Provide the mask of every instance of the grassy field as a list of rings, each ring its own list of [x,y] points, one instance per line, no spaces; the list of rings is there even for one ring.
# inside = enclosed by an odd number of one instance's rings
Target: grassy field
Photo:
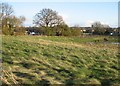
[[[119,85],[120,83],[118,76],[119,69],[118,64],[118,45],[112,44],[112,42],[116,42],[118,41],[117,37],[101,36],[80,37],[64,37],[44,36],[3,36],[2,39],[2,55],[3,65],[2,63],[3,71],[4,76],[3,74],[2,82],[8,84],[42,84],[40,85],[49,84],[67,84],[65,85],[74,84],[88,84],[115,85]],[[108,41],[105,41],[104,38],[108,38]]]

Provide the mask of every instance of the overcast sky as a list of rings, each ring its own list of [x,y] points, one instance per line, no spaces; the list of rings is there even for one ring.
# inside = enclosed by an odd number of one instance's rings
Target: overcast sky
[[[14,13],[16,16],[20,16],[22,15],[26,17],[25,27],[26,26],[33,26],[33,19],[36,13],[38,13],[41,9],[45,8],[49,8],[54,10],[58,12],[63,18],[67,25],[68,24],[70,26],[78,25],[81,26],[91,26],[91,22],[92,23],[96,21],[100,21],[101,23],[110,25],[112,27],[118,27],[118,0],[114,0],[114,3],[113,0],[105,0],[100,2],[100,0],[95,0],[97,1],[92,0],[88,2],[88,0],[85,0],[83,3],[82,1],[84,0],[81,0],[81,2],[79,2],[76,0],[76,2],[62,2],[64,1],[58,2],[48,2],[45,0],[47,2],[41,2],[37,0],[29,0],[29,2],[26,0],[15,0],[17,1],[11,0],[4,0],[4,2],[8,2],[8,4],[12,5],[14,9]]]

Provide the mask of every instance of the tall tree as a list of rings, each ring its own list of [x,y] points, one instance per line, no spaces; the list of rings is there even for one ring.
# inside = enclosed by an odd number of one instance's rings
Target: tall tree
[[[35,20],[34,18],[33,23],[37,25],[37,26],[48,27],[53,27],[59,25],[64,24],[64,22],[61,16],[60,15],[59,16],[57,12],[52,10],[53,9],[45,9],[47,8],[43,9],[38,13],[35,15]]]
[[[4,17],[8,17],[13,14],[14,10],[13,10],[12,6],[7,3],[2,3],[0,4],[1,14],[0,12],[1,18]]]
[[[104,34],[108,28],[111,28],[107,25],[103,24],[100,23],[102,22],[97,21],[92,24],[92,28],[94,29],[94,34],[104,35]]]
[[[8,32],[6,31],[11,28],[9,26],[10,18],[12,15],[14,11],[11,5],[10,5],[6,3],[1,3],[0,6],[0,11],[1,9],[0,14],[0,20],[2,31],[5,30],[4,33],[5,31]]]

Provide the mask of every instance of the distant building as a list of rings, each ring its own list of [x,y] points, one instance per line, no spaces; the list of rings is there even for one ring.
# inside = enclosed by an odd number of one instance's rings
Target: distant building
[[[92,27],[80,27],[82,32],[86,34],[87,33],[88,34],[92,34],[93,30],[94,31]]]
[[[37,33],[33,32],[30,32],[30,35],[35,35]]]
[[[26,27],[26,32],[25,33],[29,35],[40,35],[40,31],[41,32],[40,28],[36,27]]]

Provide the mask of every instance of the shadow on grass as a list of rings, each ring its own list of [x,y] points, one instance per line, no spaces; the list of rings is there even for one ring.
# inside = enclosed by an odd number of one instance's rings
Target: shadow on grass
[[[35,85],[39,86],[37,85],[42,86],[50,86],[50,82],[48,80],[44,79],[38,81],[37,82],[36,80]]]
[[[16,72],[12,72],[17,76],[23,78],[25,78],[32,79],[36,77],[28,73]]]

